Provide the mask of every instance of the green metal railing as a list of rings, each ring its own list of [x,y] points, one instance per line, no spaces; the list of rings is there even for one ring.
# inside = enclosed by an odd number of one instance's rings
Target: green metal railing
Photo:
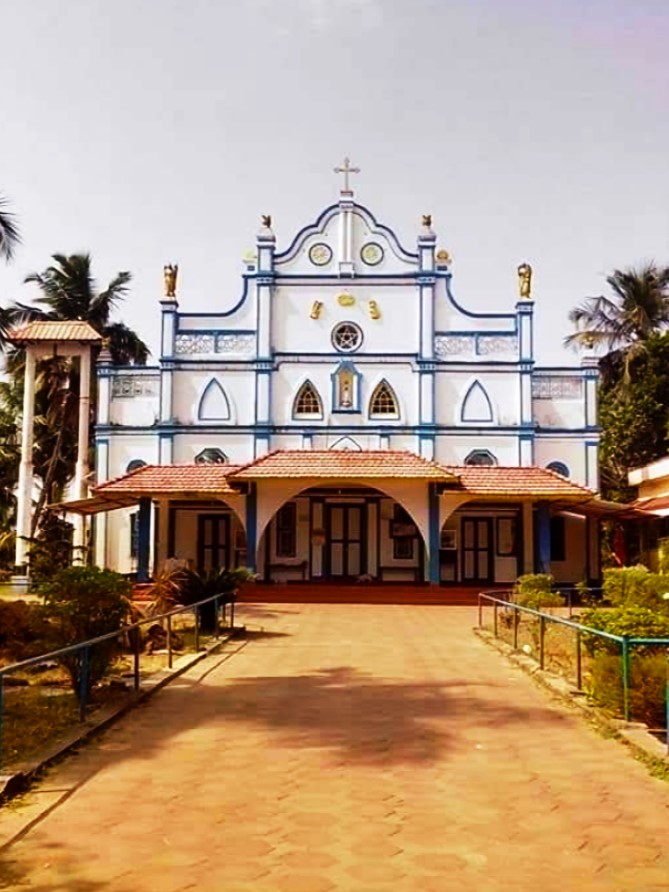
[[[514,603],[511,599],[512,592],[497,592],[493,595],[482,592],[478,594],[478,627],[483,628],[483,610],[486,603],[493,608],[493,633],[496,638],[500,637],[499,632],[500,611],[506,612],[513,611],[512,630],[512,641],[514,650],[519,650],[518,634],[519,620],[522,615],[532,616],[539,625],[538,646],[539,651],[538,658],[539,667],[544,670],[546,663],[546,630],[548,624],[555,624],[572,629],[575,633],[575,678],[577,690],[583,691],[583,638],[587,636],[599,638],[618,643],[620,647],[621,671],[623,699],[623,714],[626,721],[630,721],[631,655],[635,647],[650,646],[666,649],[667,655],[667,672],[665,688],[666,744],[669,753],[669,638],[649,638],[622,636],[593,628],[574,621],[571,617],[543,613],[534,609]]]
[[[0,668],[0,767],[3,767],[4,753],[5,713],[5,677],[13,673],[19,672],[63,657],[81,652],[81,661],[79,677],[78,706],[78,722],[85,722],[89,703],[89,660],[91,648],[101,643],[116,640],[126,635],[132,649],[133,667],[133,690],[137,692],[140,686],[141,636],[139,631],[141,627],[166,621],[166,644],[168,669],[173,667],[173,632],[172,621],[175,616],[190,613],[194,614],[194,648],[196,652],[200,650],[201,631],[200,622],[200,608],[204,605],[213,603],[215,619],[214,626],[214,638],[220,638],[221,606],[222,608],[222,622],[226,623],[226,605],[230,603],[230,615],[229,630],[234,630],[235,606],[235,598],[229,594],[219,594],[186,606],[182,606],[165,613],[151,616],[133,623],[124,625],[117,630],[73,645],[43,654]]]

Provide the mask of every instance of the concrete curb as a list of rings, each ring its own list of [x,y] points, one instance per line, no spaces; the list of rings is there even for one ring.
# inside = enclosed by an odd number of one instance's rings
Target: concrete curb
[[[669,763],[669,754],[666,746],[650,733],[646,724],[613,719],[602,710],[588,701],[586,694],[562,677],[541,669],[535,660],[516,650],[510,645],[493,635],[489,630],[474,627],[473,631],[481,640],[505,656],[508,660],[534,679],[537,683],[580,712],[590,721],[622,738],[638,754]]]
[[[26,762],[18,764],[12,774],[0,774],[0,807],[8,800],[25,790],[39,773],[51,763],[74,748],[107,728],[119,718],[196,664],[210,655],[233,638],[245,632],[245,626],[240,626],[228,632],[196,653],[185,654],[176,660],[171,669],[163,669],[140,681],[140,690],[130,692],[124,702],[97,710],[86,721]]]

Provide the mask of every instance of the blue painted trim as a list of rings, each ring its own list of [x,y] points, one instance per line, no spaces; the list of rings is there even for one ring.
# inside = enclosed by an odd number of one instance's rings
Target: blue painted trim
[[[438,271],[434,273],[436,277],[444,281],[446,296],[452,305],[462,314],[470,318],[504,319],[513,320],[515,326],[517,323],[517,314],[486,313],[475,312],[467,310],[458,303],[452,293],[450,286],[450,281],[452,277],[450,273],[439,273]]]
[[[486,390],[477,378],[469,387],[462,401],[460,415],[460,421],[464,423],[493,423],[493,410],[490,398]],[[487,417],[482,418],[472,417],[465,418],[465,413],[467,409],[467,404],[478,391],[482,394],[487,405],[488,411]]]
[[[198,421],[231,421],[231,411],[229,399],[225,390],[217,378],[212,378],[205,387],[199,402],[197,416]],[[203,412],[205,408],[204,404],[209,395],[217,391],[223,396],[227,414],[225,415],[209,415],[205,416]]]
[[[535,430],[538,437],[549,439],[554,436],[578,439],[583,439],[583,435],[593,433],[586,428],[572,429],[557,429],[538,428],[533,424],[524,426],[516,425],[497,425],[493,428],[470,425],[452,425],[437,423],[408,424],[396,422],[390,425],[365,424],[364,432],[378,433],[391,426],[394,433],[414,434],[421,430],[433,430],[438,434],[479,435],[487,437],[501,435],[533,437]],[[212,424],[206,428],[208,434],[219,432],[228,436],[239,436],[254,435],[258,426],[276,433],[294,433],[303,429],[321,433],[334,432],[342,433],[345,428],[326,423],[314,425],[296,425],[259,422],[258,425],[252,424],[246,425],[237,424],[228,426]],[[197,426],[173,422],[159,425],[140,426],[106,425],[98,427],[98,435],[108,436],[116,440],[119,436],[136,435],[147,436],[158,432],[171,436],[175,434],[198,434],[203,430]],[[351,426],[350,430],[361,433],[361,426]],[[598,445],[598,441],[593,440],[591,445]]]
[[[429,582],[433,584],[439,584],[440,580],[440,558],[439,554],[440,542],[439,503],[439,498],[435,483],[429,483],[428,488],[428,530],[429,552],[429,563],[428,574]]]
[[[257,546],[257,491],[255,482],[250,482],[249,489],[246,499],[246,521],[247,567],[252,572],[256,572]]]
[[[299,230],[287,249],[274,255],[275,266],[290,261],[298,252],[306,240],[313,235],[321,234],[330,220],[341,212],[341,202],[326,207],[320,214],[315,221]],[[388,227],[378,222],[374,215],[365,207],[353,201],[344,201],[345,206],[353,212],[363,218],[370,228],[372,235],[381,234],[385,235],[398,258],[410,262],[418,262],[418,254],[407,251],[401,244],[395,233]]]
[[[331,450],[336,450],[339,444],[346,442],[350,443],[354,446],[356,451],[363,451],[363,450],[359,443],[355,439],[355,438],[349,435],[345,435],[340,437],[332,444],[327,448]]]
[[[356,414],[361,412],[361,386],[362,376],[351,359],[341,359],[334,371],[330,374],[331,386],[331,412],[337,414]],[[345,371],[352,374],[353,380],[352,406],[349,408],[338,406],[337,395],[337,380],[340,373]]]
[[[152,500],[148,497],[144,497],[139,500],[138,529],[138,549],[137,582],[147,582],[149,579],[150,555],[150,540]]]

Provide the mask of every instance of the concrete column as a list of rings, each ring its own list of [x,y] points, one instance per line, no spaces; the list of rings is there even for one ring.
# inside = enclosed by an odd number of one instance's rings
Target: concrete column
[[[77,456],[75,469],[74,490],[77,499],[84,499],[87,494],[88,454],[90,419],[91,356],[90,348],[84,347],[80,356],[80,385],[78,407],[78,433]],[[86,560],[86,522],[83,515],[76,515],[74,522],[73,549],[73,564],[84,564]]]
[[[95,526],[94,549],[94,559],[96,566],[103,568],[108,567],[108,546],[107,539],[109,526],[108,521],[108,516],[106,512],[100,512],[96,517]],[[109,439],[99,439],[96,444],[96,482],[99,484],[109,479]]]
[[[24,391],[21,439],[21,457],[20,461],[17,500],[16,546],[15,553],[16,573],[23,576],[27,575],[29,542],[32,510],[33,470],[33,432],[36,358],[32,346],[27,346],[25,353]]]
[[[252,482],[249,485],[249,491],[246,497],[246,534],[247,566],[251,572],[256,572],[257,562],[257,493],[256,484]]]
[[[439,553],[440,545],[440,532],[439,499],[435,484],[431,483],[428,486],[428,538],[429,542],[428,567],[428,581],[432,584],[437,585],[440,581],[440,557]]]
[[[149,581],[149,575],[151,551],[151,515],[152,503],[150,497],[142,497],[139,502],[138,531],[138,549],[137,582],[145,582]]]
[[[531,501],[523,502],[522,513],[523,539],[523,573],[534,573],[534,529],[533,504]]]
[[[158,527],[155,560],[156,570],[159,570],[169,556],[169,500],[160,500],[158,504],[156,514]]]

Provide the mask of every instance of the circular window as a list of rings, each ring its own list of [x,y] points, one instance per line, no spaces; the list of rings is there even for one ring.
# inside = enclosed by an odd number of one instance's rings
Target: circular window
[[[355,323],[349,322],[343,322],[336,326],[332,333],[332,343],[337,350],[344,352],[352,352],[358,349],[362,343],[362,331]]]

